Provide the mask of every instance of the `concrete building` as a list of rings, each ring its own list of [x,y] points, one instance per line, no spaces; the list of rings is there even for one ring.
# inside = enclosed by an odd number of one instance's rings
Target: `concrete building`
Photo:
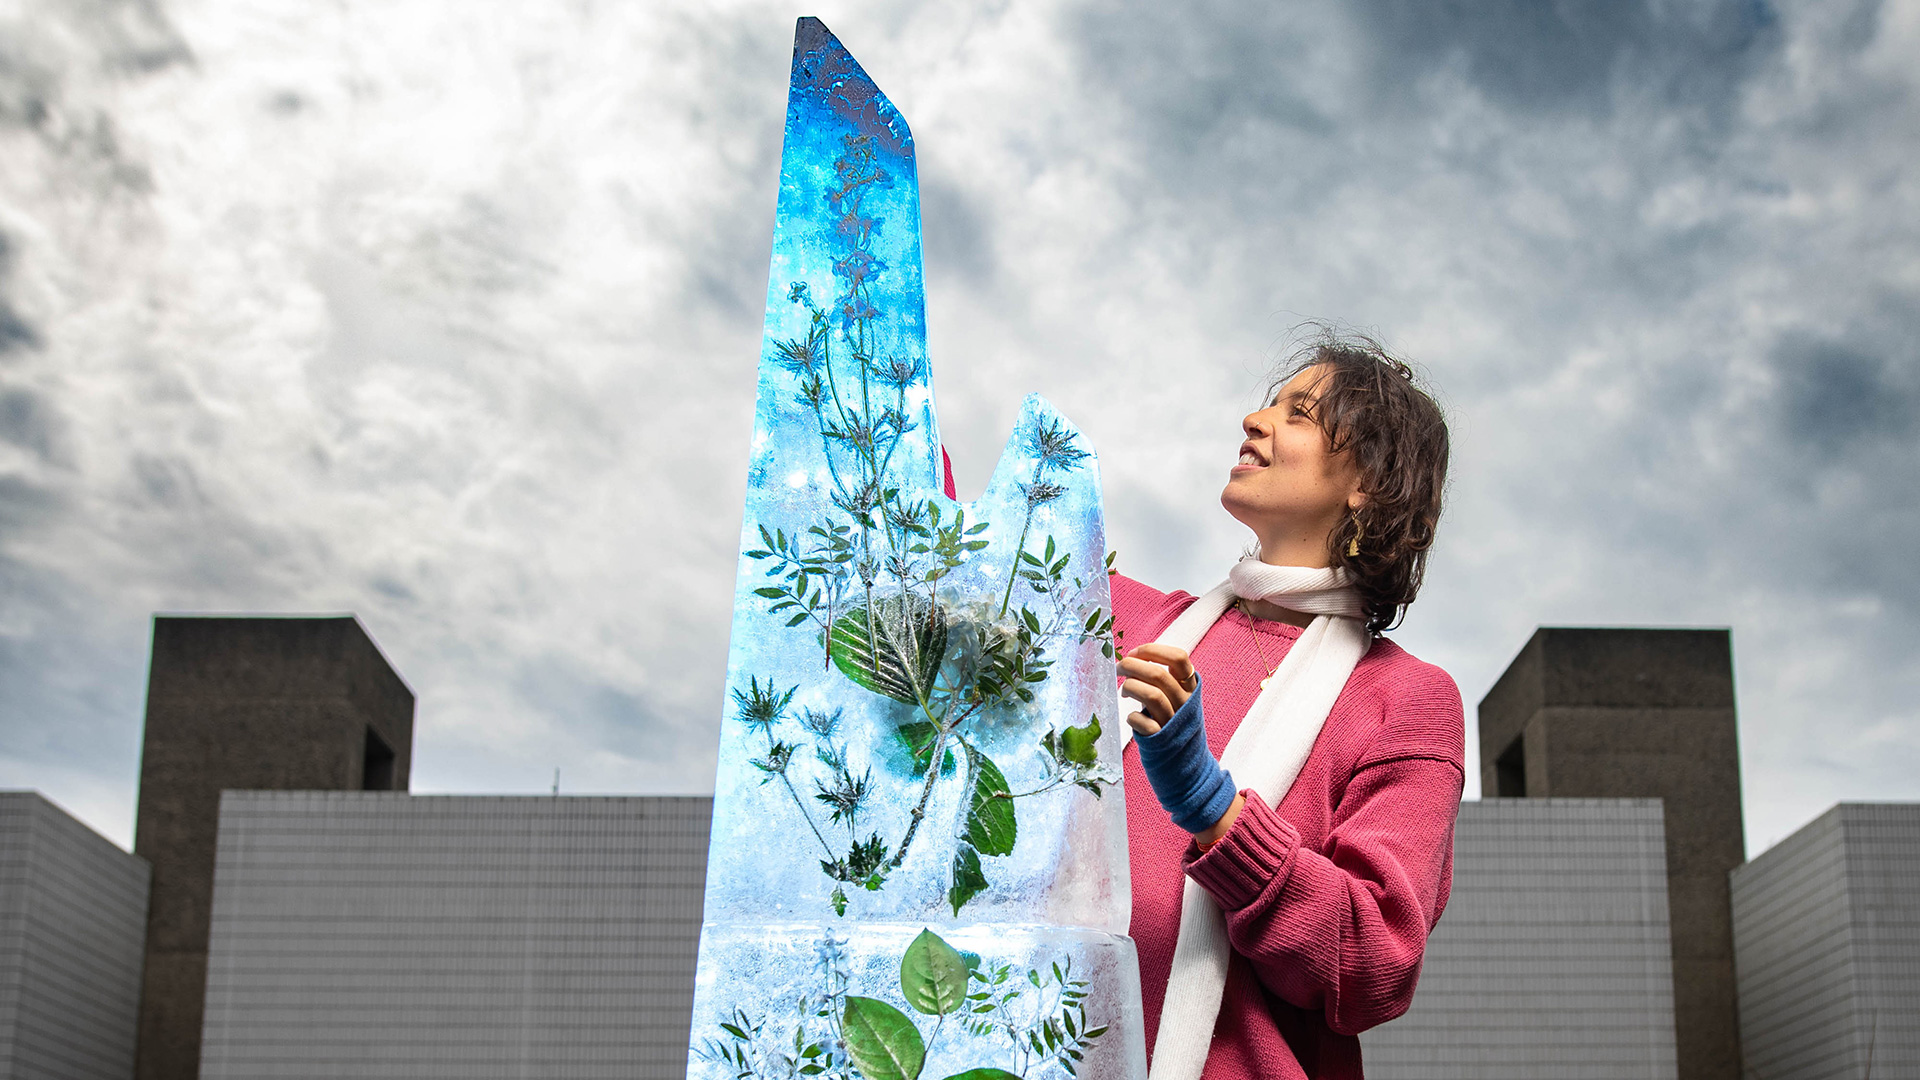
[[[1448,908],[1428,944],[1418,990],[1407,1015],[1361,1035],[1367,1076],[1379,1080],[1673,1080],[1676,1074],[1663,812],[1657,799],[1494,799],[1463,804],[1456,826],[1453,890]]]
[[[1730,635],[1724,630],[1601,629],[1540,628],[1479,705],[1479,728],[1483,791],[1491,796],[1656,798],[1663,801],[1673,972],[1677,1061],[1680,1080],[1742,1080],[1727,874],[1745,860]]]
[[[1839,804],[1732,874],[1732,912],[1744,1046],[1749,1074],[1763,1080],[1920,1076],[1920,804]]]
[[[135,853],[130,857],[32,794],[0,796],[0,1077],[377,1077],[684,1076],[711,800],[704,798],[407,797],[413,697],[353,619],[157,619]],[[1758,1080],[1920,1072],[1920,806],[1840,806],[1743,869],[1730,648],[1724,631],[1540,630],[1479,706],[1486,800],[1460,809],[1452,903],[1432,940],[1411,1012],[1363,1037],[1370,1077],[1695,1079],[1740,1076],[1734,954],[1749,1069]]]
[[[142,1080],[195,1080],[197,1076],[220,793],[225,789],[405,791],[410,767],[414,697],[355,619],[347,618],[156,617],[154,631],[134,851],[153,867],[135,1076]]]
[[[201,1076],[208,1078],[602,1078],[679,1080],[685,1071],[712,799],[708,797],[415,797],[402,794],[229,792],[222,801]]]
[[[45,1080],[124,1080],[132,1074],[150,868],[34,792],[0,792],[0,1077]]]

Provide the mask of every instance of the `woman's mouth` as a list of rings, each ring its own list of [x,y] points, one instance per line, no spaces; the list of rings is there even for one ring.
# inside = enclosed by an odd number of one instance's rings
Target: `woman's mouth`
[[[1251,471],[1265,468],[1267,464],[1252,447],[1243,446],[1238,459],[1231,471],[1236,474],[1246,471]]]

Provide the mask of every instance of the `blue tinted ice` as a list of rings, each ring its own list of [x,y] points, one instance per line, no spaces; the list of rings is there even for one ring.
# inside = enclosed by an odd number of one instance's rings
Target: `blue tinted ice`
[[[1143,1076],[1137,976],[1126,930],[1130,905],[1098,468],[1090,446],[1045,400],[1029,397],[986,494],[970,505],[944,498],[926,345],[915,155],[905,121],[822,24],[803,18],[796,37],[721,738],[690,1076],[944,1077],[987,1068],[968,1080],[1067,1075]]]

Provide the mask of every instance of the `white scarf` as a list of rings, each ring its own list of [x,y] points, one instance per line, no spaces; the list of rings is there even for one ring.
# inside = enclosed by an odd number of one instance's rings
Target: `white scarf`
[[[1360,601],[1343,569],[1272,566],[1247,557],[1233,567],[1228,580],[1199,598],[1160,635],[1158,642],[1191,651],[1236,598],[1267,601],[1288,609],[1316,616],[1289,650],[1220,756],[1238,785],[1258,793],[1277,808],[1297,776],[1347,678],[1371,645]],[[1220,1007],[1231,952],[1222,911],[1204,888],[1188,877],[1184,885],[1180,928],[1148,1080],[1198,1080],[1202,1073]],[[1137,704],[1123,699],[1121,716],[1140,710]]]

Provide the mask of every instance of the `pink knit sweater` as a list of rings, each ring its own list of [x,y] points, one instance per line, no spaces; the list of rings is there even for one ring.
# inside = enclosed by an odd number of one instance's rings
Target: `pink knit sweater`
[[[1464,720],[1459,692],[1445,671],[1416,659],[1385,639],[1377,639],[1343,689],[1295,783],[1276,809],[1248,790],[1243,810],[1221,841],[1202,854],[1158,805],[1131,743],[1124,756],[1133,898],[1132,933],[1139,951],[1150,1058],[1178,934],[1184,870],[1220,903],[1234,952],[1203,1080],[1363,1077],[1358,1033],[1404,1013],[1414,992],[1425,942],[1447,901],[1451,876],[1452,832],[1464,779]],[[1286,653],[1301,631],[1283,624],[1249,619],[1235,608],[1218,620],[1192,652],[1205,683],[1205,713],[1210,744],[1218,755],[1256,698],[1260,680]],[[1195,597],[1183,592],[1164,594],[1117,574],[1112,579],[1113,606],[1124,649],[1151,642]]]

